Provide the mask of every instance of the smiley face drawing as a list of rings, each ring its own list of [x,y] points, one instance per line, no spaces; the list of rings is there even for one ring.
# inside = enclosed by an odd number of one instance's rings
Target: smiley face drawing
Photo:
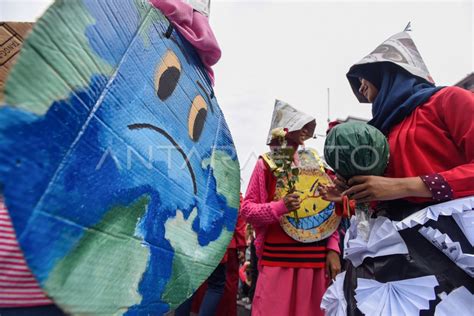
[[[317,189],[319,184],[324,185],[333,183],[324,170],[318,154],[313,149],[305,149],[298,151],[300,165],[299,167],[300,171],[295,193],[299,195],[301,202],[301,207],[297,210],[298,218],[298,222],[292,212],[281,217],[280,222],[282,228],[289,236],[298,241],[308,243],[322,240],[330,236],[338,227],[341,219],[335,212],[335,206],[333,202],[329,202],[324,200],[320,197]],[[287,193],[282,190],[276,190],[275,199],[277,200],[283,197]]]
[[[11,216],[15,231],[26,260],[36,278],[47,293],[66,313],[96,315],[161,315],[178,306],[209,276],[220,260],[232,235],[239,205],[240,171],[231,135],[200,60],[194,49],[170,24],[160,11],[144,0],[64,0],[55,2],[38,21],[26,42],[6,85],[6,106],[0,109],[0,187]]]

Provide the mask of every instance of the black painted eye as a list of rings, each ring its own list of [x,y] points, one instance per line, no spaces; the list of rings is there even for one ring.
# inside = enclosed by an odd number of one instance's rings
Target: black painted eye
[[[181,73],[181,64],[178,58],[174,52],[170,50],[168,50],[159,66],[155,76],[155,88],[157,92],[157,96],[163,101],[170,97],[174,91],[178,83]]]
[[[194,98],[189,114],[188,123],[188,131],[190,138],[194,141],[198,141],[200,137],[204,127],[206,119],[207,113],[207,103],[201,95],[199,95]]]

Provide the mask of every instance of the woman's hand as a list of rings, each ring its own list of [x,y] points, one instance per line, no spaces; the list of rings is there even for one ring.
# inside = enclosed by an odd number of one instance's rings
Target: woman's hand
[[[336,251],[332,250],[329,250],[327,254],[326,261],[326,277],[330,277],[332,281],[333,280],[335,279],[336,275],[340,273],[341,271],[341,265],[339,255]]]
[[[289,213],[290,212],[295,211],[299,209],[300,208],[300,204],[301,202],[299,196],[296,194],[292,193],[287,195],[283,198],[285,205]]]
[[[324,200],[337,203],[342,203],[342,198],[343,196],[339,190],[335,185],[322,185],[318,184],[318,190],[319,194]]]
[[[355,176],[348,181],[349,189],[342,193],[344,195],[348,195],[350,199],[353,199],[360,203],[375,201],[393,200],[408,197],[432,197],[431,193],[420,177],[404,178],[392,178],[376,176]]]

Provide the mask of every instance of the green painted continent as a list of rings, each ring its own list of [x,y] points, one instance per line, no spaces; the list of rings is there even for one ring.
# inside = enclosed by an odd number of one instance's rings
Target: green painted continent
[[[117,206],[108,211],[97,225],[88,229],[75,248],[64,258],[59,262],[50,274],[45,284],[46,290],[60,306],[75,314],[93,314],[120,315],[126,312],[129,307],[140,303],[142,298],[138,291],[138,286],[149,260],[149,248],[142,244],[142,239],[134,236],[137,225],[146,212],[149,201],[149,197],[142,197],[128,206]]]

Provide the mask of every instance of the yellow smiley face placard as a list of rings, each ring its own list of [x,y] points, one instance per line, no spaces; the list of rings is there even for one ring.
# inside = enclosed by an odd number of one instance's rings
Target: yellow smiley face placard
[[[292,238],[301,242],[308,243],[322,240],[330,236],[338,228],[341,218],[335,214],[335,204],[324,200],[320,197],[317,189],[319,184],[323,185],[332,184],[331,180],[325,172],[321,159],[315,150],[311,149],[298,150],[299,166],[300,171],[296,185],[296,192],[300,197],[301,201],[301,205],[297,212],[299,220],[296,220],[293,211],[281,217],[280,222],[282,229]],[[287,193],[285,189],[276,188],[275,197],[275,201],[283,198]]]

